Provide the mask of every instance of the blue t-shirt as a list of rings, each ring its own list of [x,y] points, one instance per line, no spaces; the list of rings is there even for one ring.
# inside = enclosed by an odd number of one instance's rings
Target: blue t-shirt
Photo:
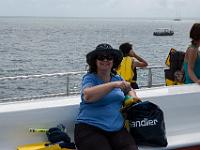
[[[124,119],[120,111],[123,102],[125,97],[123,91],[119,88],[115,88],[106,95],[97,101],[95,102],[87,102],[84,100],[82,91],[81,90],[81,96],[80,111],[77,118],[77,123],[84,123],[95,126],[102,129],[106,131],[117,131],[121,129],[123,127],[124,123]],[[84,88],[102,84],[104,83],[96,74],[92,73],[88,73],[83,77],[82,86],[82,90],[85,89]],[[111,79],[111,82],[116,81],[122,81],[123,79],[118,75],[113,75]]]
[[[195,62],[194,68],[194,72],[197,78],[200,79],[200,56],[199,53]],[[185,84],[192,83],[194,82],[190,79],[190,77],[188,73],[188,63],[186,62],[184,62],[183,67],[184,67],[185,79]]]

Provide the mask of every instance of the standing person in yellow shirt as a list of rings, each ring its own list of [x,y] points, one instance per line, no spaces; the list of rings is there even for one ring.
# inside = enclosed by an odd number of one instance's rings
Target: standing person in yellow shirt
[[[137,72],[136,67],[144,67],[148,66],[148,64],[144,59],[139,56],[133,51],[132,44],[128,43],[124,43],[119,46],[120,51],[123,53],[123,59],[118,69],[117,68],[117,73],[123,77],[126,81],[130,82],[133,89],[139,89],[137,82],[136,84],[137,78]]]

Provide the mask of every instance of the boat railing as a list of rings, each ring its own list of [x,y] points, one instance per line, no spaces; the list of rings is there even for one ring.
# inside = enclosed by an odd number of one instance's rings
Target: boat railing
[[[18,96],[16,97],[15,95],[11,97],[1,97],[0,95],[0,102],[15,101],[27,100],[43,98],[48,97],[63,96],[67,96],[71,95],[80,94],[80,84],[82,76],[88,71],[75,71],[73,72],[53,73],[49,74],[31,75],[27,75],[11,77],[2,77],[0,78],[0,82],[1,82],[18,81],[24,80],[37,79],[35,80],[42,79],[55,77],[57,78],[61,77],[63,78],[64,76],[64,83],[65,88],[66,89],[61,92],[57,93],[51,93],[39,95],[23,96]],[[140,86],[140,88],[148,88],[165,85],[164,78],[164,71],[165,67],[161,66],[147,66],[149,67],[142,68],[138,68],[138,83]],[[157,78],[161,78],[157,82],[153,80]],[[29,84],[29,83],[30,82],[26,83]]]

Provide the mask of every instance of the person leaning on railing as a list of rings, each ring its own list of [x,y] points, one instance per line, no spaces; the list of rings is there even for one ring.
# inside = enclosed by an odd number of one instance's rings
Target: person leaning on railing
[[[80,109],[75,125],[74,137],[76,146],[78,150],[138,150],[138,148],[133,137],[129,133],[125,127],[124,128],[125,121],[121,112],[120,111],[125,100],[125,94],[133,97],[137,100],[139,100],[136,95],[135,91],[131,88],[130,83],[125,81],[118,75],[117,75],[115,70],[120,64],[122,59],[122,55],[120,51],[112,48],[109,44],[101,44],[96,47],[96,49],[90,52],[86,55],[86,59],[89,66],[89,70],[87,74],[83,76],[81,94],[81,98]]]
[[[119,48],[120,50],[123,54],[123,59],[120,65],[117,70],[117,73],[123,77],[126,81],[130,82],[131,85],[133,89],[139,89],[138,85],[136,81],[137,81],[137,72],[136,67],[144,67],[148,66],[148,63],[142,58],[133,51],[132,44],[128,43],[122,43]]]
[[[200,84],[200,53],[199,49],[200,45],[200,23],[194,23],[190,31],[190,38],[192,39],[191,44],[187,49],[184,60],[184,64],[185,82],[186,84],[191,83],[196,83]]]

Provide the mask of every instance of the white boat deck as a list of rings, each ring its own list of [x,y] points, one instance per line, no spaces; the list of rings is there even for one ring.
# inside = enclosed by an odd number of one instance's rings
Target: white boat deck
[[[36,142],[47,141],[45,133],[30,133],[28,128],[47,128],[54,127],[60,123],[64,124],[67,128],[67,129],[73,140],[73,133],[75,117],[77,116],[80,99],[79,96],[69,96],[67,97],[60,97],[48,98],[18,102],[14,102],[4,103],[0,104],[0,141],[1,149],[10,150],[16,149],[17,146]],[[148,100],[153,102],[160,106],[164,112],[166,128],[167,138],[169,143],[167,148],[144,147],[140,147],[141,150],[152,149],[152,150],[159,149],[172,149],[180,146],[187,145],[193,145],[200,144],[200,86],[195,84],[187,85],[167,87],[152,88],[148,89],[137,90],[138,96],[144,100]]]

